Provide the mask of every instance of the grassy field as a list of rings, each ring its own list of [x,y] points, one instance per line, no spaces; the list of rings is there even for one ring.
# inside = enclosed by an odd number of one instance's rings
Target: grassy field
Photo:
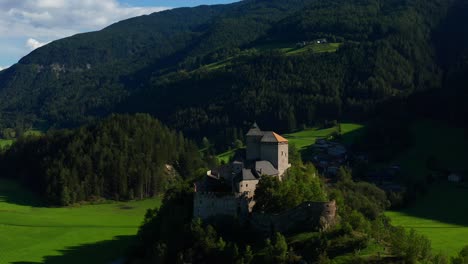
[[[310,44],[303,47],[296,47],[296,43],[274,43],[272,44],[261,45],[255,47],[258,51],[263,52],[274,50],[280,51],[289,56],[298,55],[305,52],[314,53],[332,53],[337,51],[342,44],[343,43],[336,43],[314,44]],[[211,71],[216,70],[231,64],[233,60],[237,58],[241,55],[246,54],[251,51],[246,50],[248,51],[244,51],[239,55],[227,58],[220,61],[215,62],[205,65],[193,71],[205,70],[203,71]]]
[[[10,146],[13,142],[13,140],[5,139],[0,139],[0,148],[6,147]]]
[[[96,205],[86,205],[78,207],[54,208],[42,207],[36,198],[31,193],[27,192],[15,182],[0,179],[0,263],[89,263],[110,263],[122,256],[134,237],[147,209],[159,206],[161,201],[157,198],[142,201],[128,202],[119,202]]]
[[[0,148],[7,147],[11,146],[14,142],[16,140],[10,139],[0,139]],[[27,131],[23,134],[26,136],[38,136],[43,134],[43,132],[39,130],[33,129]]]
[[[324,44],[312,44],[299,48],[293,47],[295,48],[289,48],[291,47],[286,48],[282,48],[281,51],[285,52],[285,54],[290,55],[295,55],[300,54],[304,52],[321,53],[327,53],[336,52],[338,49],[342,44],[340,43],[328,43]]]
[[[27,131],[24,133],[24,136],[39,136],[44,134],[44,132],[40,130],[36,129],[32,129]]]
[[[290,144],[295,144],[298,149],[304,149],[314,144],[317,139],[322,138],[326,138],[332,135],[336,130],[336,128],[319,129],[315,128],[308,129],[293,133],[284,135],[288,139]],[[347,123],[341,123],[342,141],[346,144],[351,143],[363,134],[362,133],[364,126],[359,124]]]
[[[217,156],[217,157],[220,162],[229,163],[230,160],[234,155],[236,151],[236,149],[232,149],[234,150],[230,150],[225,152],[218,155]]]
[[[314,44],[309,44],[302,47],[297,47],[295,43],[270,43],[272,44],[267,44],[256,46],[255,49],[262,51],[278,50],[288,55],[296,55],[305,52],[319,53],[323,53],[336,52],[343,43],[336,43]]]
[[[463,246],[468,245],[468,203],[465,202],[468,200],[468,189],[460,188],[453,184],[445,183],[439,183],[432,186],[427,195],[418,199],[416,203],[404,210],[397,212],[387,212],[386,214],[392,219],[392,223],[397,226],[402,226],[406,228],[413,228],[418,232],[426,236],[431,240],[433,249],[437,252],[441,252],[452,256],[457,254]]]
[[[434,249],[454,256],[464,245],[468,245],[468,203],[468,190],[442,180],[432,185],[425,196],[418,198],[415,204],[406,209],[399,212],[388,212],[387,214],[395,225],[412,228],[425,235],[431,240]],[[414,124],[411,129],[413,144],[408,150],[396,159],[395,164],[400,164],[406,177],[423,178],[428,174],[427,161],[430,156],[435,157],[439,167],[449,170],[468,170],[468,137],[463,129],[451,127],[443,123],[435,121],[423,120]]]

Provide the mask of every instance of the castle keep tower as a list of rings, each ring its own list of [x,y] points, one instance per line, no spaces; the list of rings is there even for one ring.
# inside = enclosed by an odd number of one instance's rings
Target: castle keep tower
[[[278,170],[280,176],[284,174],[284,172],[291,166],[288,162],[288,141],[284,138],[274,132],[265,132],[265,134],[261,140],[261,145],[260,149],[261,149],[260,159],[270,161],[274,167]]]
[[[288,161],[288,140],[276,133],[271,131],[262,131],[255,123],[248,132],[246,136],[247,150],[247,157],[246,157],[248,161],[255,161],[262,160],[270,162],[278,171],[279,176],[282,176],[287,169],[291,166]]]
[[[260,142],[263,136],[263,132],[261,131],[256,123],[254,123],[246,135],[246,143],[247,147],[246,152],[246,159],[249,160],[259,160],[260,158]]]

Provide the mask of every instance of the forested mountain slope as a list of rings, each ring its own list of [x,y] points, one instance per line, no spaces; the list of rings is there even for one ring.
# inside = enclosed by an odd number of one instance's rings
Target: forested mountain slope
[[[390,98],[405,98],[416,91],[441,88],[444,70],[437,59],[433,33],[440,28],[455,0],[325,0],[245,0],[235,4],[176,9],[122,21],[98,32],[83,34],[57,41],[38,49],[7,70],[0,72],[0,112],[3,127],[42,122],[52,126],[64,127],[76,125],[115,112],[149,112],[174,128],[181,129],[189,135],[235,139],[248,121],[256,120],[279,131],[290,130],[302,125],[309,125],[320,119],[366,118],[374,112],[377,104]],[[276,47],[284,45],[294,48],[297,42],[311,41],[325,37],[329,42],[340,43],[340,48],[335,52],[316,53],[306,47],[300,53],[286,54]]]

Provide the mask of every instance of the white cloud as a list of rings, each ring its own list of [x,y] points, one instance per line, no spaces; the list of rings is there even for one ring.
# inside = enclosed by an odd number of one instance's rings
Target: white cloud
[[[38,40],[31,38],[29,38],[26,42],[26,47],[27,47],[31,50],[33,50],[43,46],[49,43],[44,42],[44,43],[38,41]]]
[[[25,55],[30,51],[54,40],[83,32],[98,30],[120,20],[164,10],[169,8],[161,7],[134,7],[121,4],[116,0],[20,0],[0,0],[0,43],[4,43],[9,42],[13,39],[17,39],[26,44],[23,48],[23,55]],[[0,58],[7,56],[6,52],[0,50]],[[15,43],[18,47],[23,43]],[[0,60],[0,63],[8,63]]]

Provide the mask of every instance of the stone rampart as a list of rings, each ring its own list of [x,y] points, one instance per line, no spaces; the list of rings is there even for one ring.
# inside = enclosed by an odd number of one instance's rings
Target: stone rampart
[[[320,231],[325,230],[334,225],[336,221],[336,204],[335,200],[330,202],[306,202],[294,208],[278,214],[270,214],[253,212],[249,220],[252,228],[263,233],[268,234],[276,232],[280,232],[284,234],[299,232],[307,230],[315,230]]]
[[[228,216],[233,216],[235,217],[240,216],[245,217],[249,212],[249,203],[251,199],[243,195],[234,193],[201,192],[196,192],[194,196],[194,212],[193,214],[194,218],[200,218],[204,220],[212,217],[221,215]]]

